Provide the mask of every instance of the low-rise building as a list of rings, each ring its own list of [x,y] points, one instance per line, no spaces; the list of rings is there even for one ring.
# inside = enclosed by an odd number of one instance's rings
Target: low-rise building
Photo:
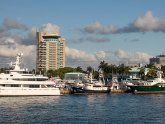
[[[150,64],[153,64],[158,65],[156,64],[161,65],[165,65],[165,55],[158,55],[158,56],[151,58],[150,59]]]

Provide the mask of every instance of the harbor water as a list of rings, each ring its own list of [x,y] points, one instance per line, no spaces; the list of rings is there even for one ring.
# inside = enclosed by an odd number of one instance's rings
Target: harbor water
[[[83,95],[72,95],[54,96],[20,97],[0,97],[0,124],[165,124],[165,95],[140,95],[128,94],[122,93],[124,94],[105,94]]]

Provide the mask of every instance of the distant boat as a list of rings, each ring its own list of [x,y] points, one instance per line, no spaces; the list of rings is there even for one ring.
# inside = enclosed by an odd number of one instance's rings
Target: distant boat
[[[143,81],[139,81],[139,83],[135,84],[131,83],[133,84],[129,83],[127,86],[132,90],[133,93],[138,94],[165,94],[165,80],[163,79],[162,78],[162,73],[163,72],[159,71],[157,73],[157,78],[153,79],[154,80]]]
[[[87,93],[109,93],[110,92],[110,88],[109,87],[104,85],[104,84],[101,83],[103,82],[98,82],[96,83],[92,82],[90,83],[86,83],[84,87],[84,92]]]
[[[77,85],[72,87],[73,92],[74,94],[85,93],[109,93],[110,91],[110,87],[106,86],[105,85],[104,79],[103,82],[100,80],[98,81],[92,78],[92,73],[90,73],[91,80],[89,81],[91,82],[87,82],[82,85],[82,84]]]
[[[49,78],[42,75],[36,75],[24,73],[26,70],[20,68],[20,63],[21,65],[20,58],[21,58],[23,54],[19,54],[21,53],[17,54],[16,61],[14,64],[12,63],[13,67],[14,65],[14,69],[9,71],[9,74],[0,73],[0,96],[45,96],[60,95],[60,89],[55,86],[55,82],[48,79]]]

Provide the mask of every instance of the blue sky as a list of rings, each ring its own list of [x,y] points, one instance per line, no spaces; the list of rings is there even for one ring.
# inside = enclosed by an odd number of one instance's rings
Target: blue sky
[[[164,38],[165,40],[165,18],[164,9],[165,1],[161,0],[80,0],[45,0],[47,1],[31,0],[26,1],[20,0],[0,0],[0,42],[1,46],[0,51],[1,60],[6,61],[4,58],[15,56],[18,51],[23,51],[26,59],[26,61],[31,59],[33,60],[25,64],[31,68],[35,68],[35,56],[31,57],[35,54],[35,33],[36,29],[45,30],[49,30],[51,27],[60,33],[60,35],[66,39],[66,66],[71,66],[75,67],[79,66],[84,67],[91,65],[92,66],[97,66],[102,59],[111,64],[128,63],[148,63],[149,58],[161,54],[165,53],[164,47],[165,45]]]

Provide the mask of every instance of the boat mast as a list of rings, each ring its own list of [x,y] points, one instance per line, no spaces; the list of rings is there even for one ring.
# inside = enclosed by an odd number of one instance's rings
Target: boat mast
[[[103,71],[101,68],[99,71],[99,82],[103,82],[104,86],[105,84],[105,83]],[[101,81],[101,79],[102,79],[102,80]]]
[[[10,65],[15,67],[14,68],[13,70],[10,70],[11,72],[16,71],[22,71],[20,67],[21,62],[21,58],[23,55],[23,53],[18,53],[16,57],[16,61],[14,63],[12,62],[11,61]]]
[[[18,53],[16,59],[14,70],[20,70],[20,65],[21,61],[20,60],[23,55],[23,53]]]
[[[93,78],[92,71],[90,74],[90,82],[92,83]]]
[[[164,72],[160,71],[157,71],[157,76],[160,80],[162,77],[162,73]]]

